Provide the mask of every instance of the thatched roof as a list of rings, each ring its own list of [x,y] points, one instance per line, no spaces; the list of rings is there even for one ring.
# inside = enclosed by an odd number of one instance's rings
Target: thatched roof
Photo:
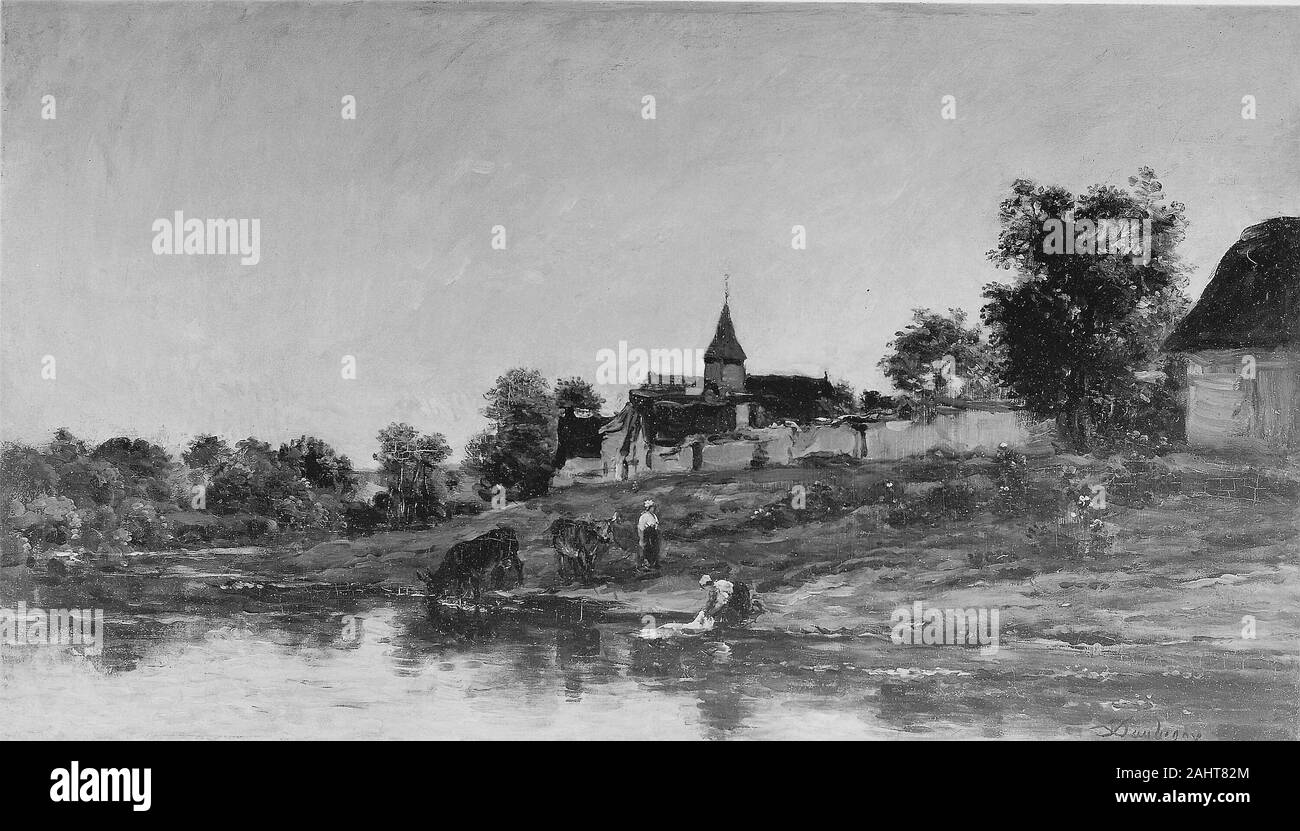
[[[1194,307],[1164,344],[1165,351],[1192,352],[1207,349],[1259,348],[1270,349],[1300,344],[1300,217],[1276,217],[1247,228],[1221,260],[1212,279]]]
[[[705,353],[705,362],[717,362],[738,363],[746,361],[746,355],[737,338],[730,314],[728,303],[724,303],[713,340]]]

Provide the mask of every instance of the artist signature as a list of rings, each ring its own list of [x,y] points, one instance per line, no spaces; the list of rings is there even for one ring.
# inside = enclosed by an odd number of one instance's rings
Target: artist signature
[[[1169,726],[1157,719],[1154,726],[1141,726],[1131,719],[1121,719],[1102,724],[1093,725],[1090,729],[1099,737],[1104,738],[1113,737],[1170,741],[1186,740],[1197,741],[1203,739],[1203,732]]]

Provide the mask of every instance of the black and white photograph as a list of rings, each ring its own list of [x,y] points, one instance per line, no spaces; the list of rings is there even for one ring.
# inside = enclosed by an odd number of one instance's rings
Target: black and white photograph
[[[4,2],[0,10],[0,739],[33,741],[748,740],[977,740],[1109,743],[1295,741],[1300,733],[1300,14],[1295,5],[573,2]],[[81,800],[98,775],[82,760],[52,775],[50,801]],[[1249,801],[1248,782],[1182,785],[1207,802]]]

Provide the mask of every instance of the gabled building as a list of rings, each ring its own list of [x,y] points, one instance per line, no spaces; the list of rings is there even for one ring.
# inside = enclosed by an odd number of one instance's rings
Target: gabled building
[[[1209,449],[1241,449],[1285,452],[1300,449],[1300,217],[1277,217],[1247,228],[1221,260],[1212,279],[1193,308],[1162,347],[1187,357],[1186,431],[1189,444]]]

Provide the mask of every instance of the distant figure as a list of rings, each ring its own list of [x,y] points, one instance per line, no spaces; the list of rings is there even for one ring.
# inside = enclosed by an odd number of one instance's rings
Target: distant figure
[[[660,570],[660,558],[661,542],[658,518],[655,509],[655,501],[647,499],[643,504],[643,511],[638,520],[637,527],[639,542],[639,554],[636,566],[638,570],[645,568],[656,570]]]

